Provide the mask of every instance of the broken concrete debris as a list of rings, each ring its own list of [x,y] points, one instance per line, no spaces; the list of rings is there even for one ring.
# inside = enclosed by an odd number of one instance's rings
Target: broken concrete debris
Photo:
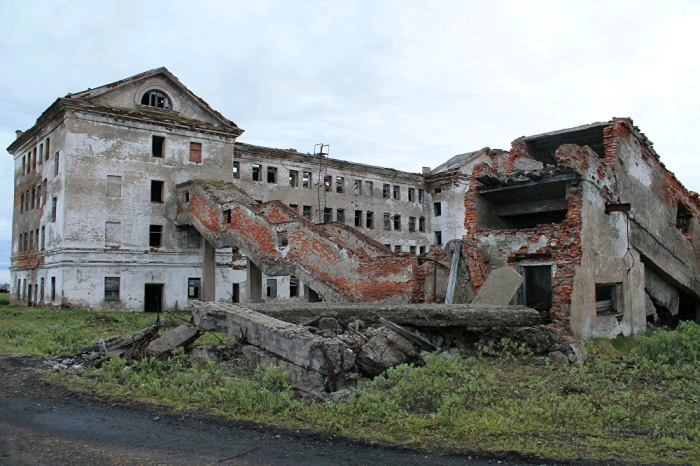
[[[491,271],[488,277],[471,303],[473,305],[479,304],[502,305],[506,305],[510,304],[523,283],[523,277],[517,272],[509,267],[500,267]]]

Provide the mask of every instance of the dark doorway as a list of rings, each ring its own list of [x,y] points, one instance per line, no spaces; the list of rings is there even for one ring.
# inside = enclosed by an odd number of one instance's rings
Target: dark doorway
[[[546,313],[552,308],[552,272],[551,265],[537,265],[527,266],[519,265],[517,271],[523,276],[524,282],[517,296],[517,303],[535,309],[541,313]]]
[[[144,312],[162,312],[163,284],[145,284],[144,307]]]
[[[319,294],[314,290],[306,286],[305,288],[306,294],[308,298],[308,302],[322,302],[322,300]]]
[[[239,303],[240,301],[240,285],[237,283],[233,283],[232,286],[232,300],[231,298],[232,303]]]

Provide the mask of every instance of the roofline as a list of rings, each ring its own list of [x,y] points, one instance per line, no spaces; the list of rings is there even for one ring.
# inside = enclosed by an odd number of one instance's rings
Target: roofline
[[[609,126],[611,124],[611,120],[607,122],[596,122],[589,124],[544,133],[528,136],[522,136],[515,140],[524,140],[528,142],[563,134],[595,128],[599,127],[602,128]]]

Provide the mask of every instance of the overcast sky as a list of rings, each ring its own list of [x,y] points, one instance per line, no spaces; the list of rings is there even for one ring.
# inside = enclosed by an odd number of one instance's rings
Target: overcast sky
[[[700,2],[687,1],[441,1],[242,1],[60,1],[0,0],[0,144],[5,149],[14,139],[16,129],[26,130],[57,97],[94,87],[164,65],[189,88],[246,131],[240,141],[307,152],[320,142],[331,144],[331,157],[418,172],[422,166],[435,167],[453,155],[486,147],[508,149],[515,138],[629,115],[654,143],[662,160],[690,190],[700,191],[700,149],[695,141],[700,121]],[[0,172],[0,282],[9,281],[13,171]],[[7,167],[13,163],[6,152]]]

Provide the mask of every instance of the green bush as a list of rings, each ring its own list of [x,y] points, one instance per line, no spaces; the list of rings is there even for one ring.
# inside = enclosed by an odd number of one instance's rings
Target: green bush
[[[632,355],[637,358],[659,364],[670,365],[678,365],[689,364],[697,362],[700,356],[700,325],[690,321],[681,321],[675,331],[671,331],[655,328],[635,337],[636,346],[632,350]]]

